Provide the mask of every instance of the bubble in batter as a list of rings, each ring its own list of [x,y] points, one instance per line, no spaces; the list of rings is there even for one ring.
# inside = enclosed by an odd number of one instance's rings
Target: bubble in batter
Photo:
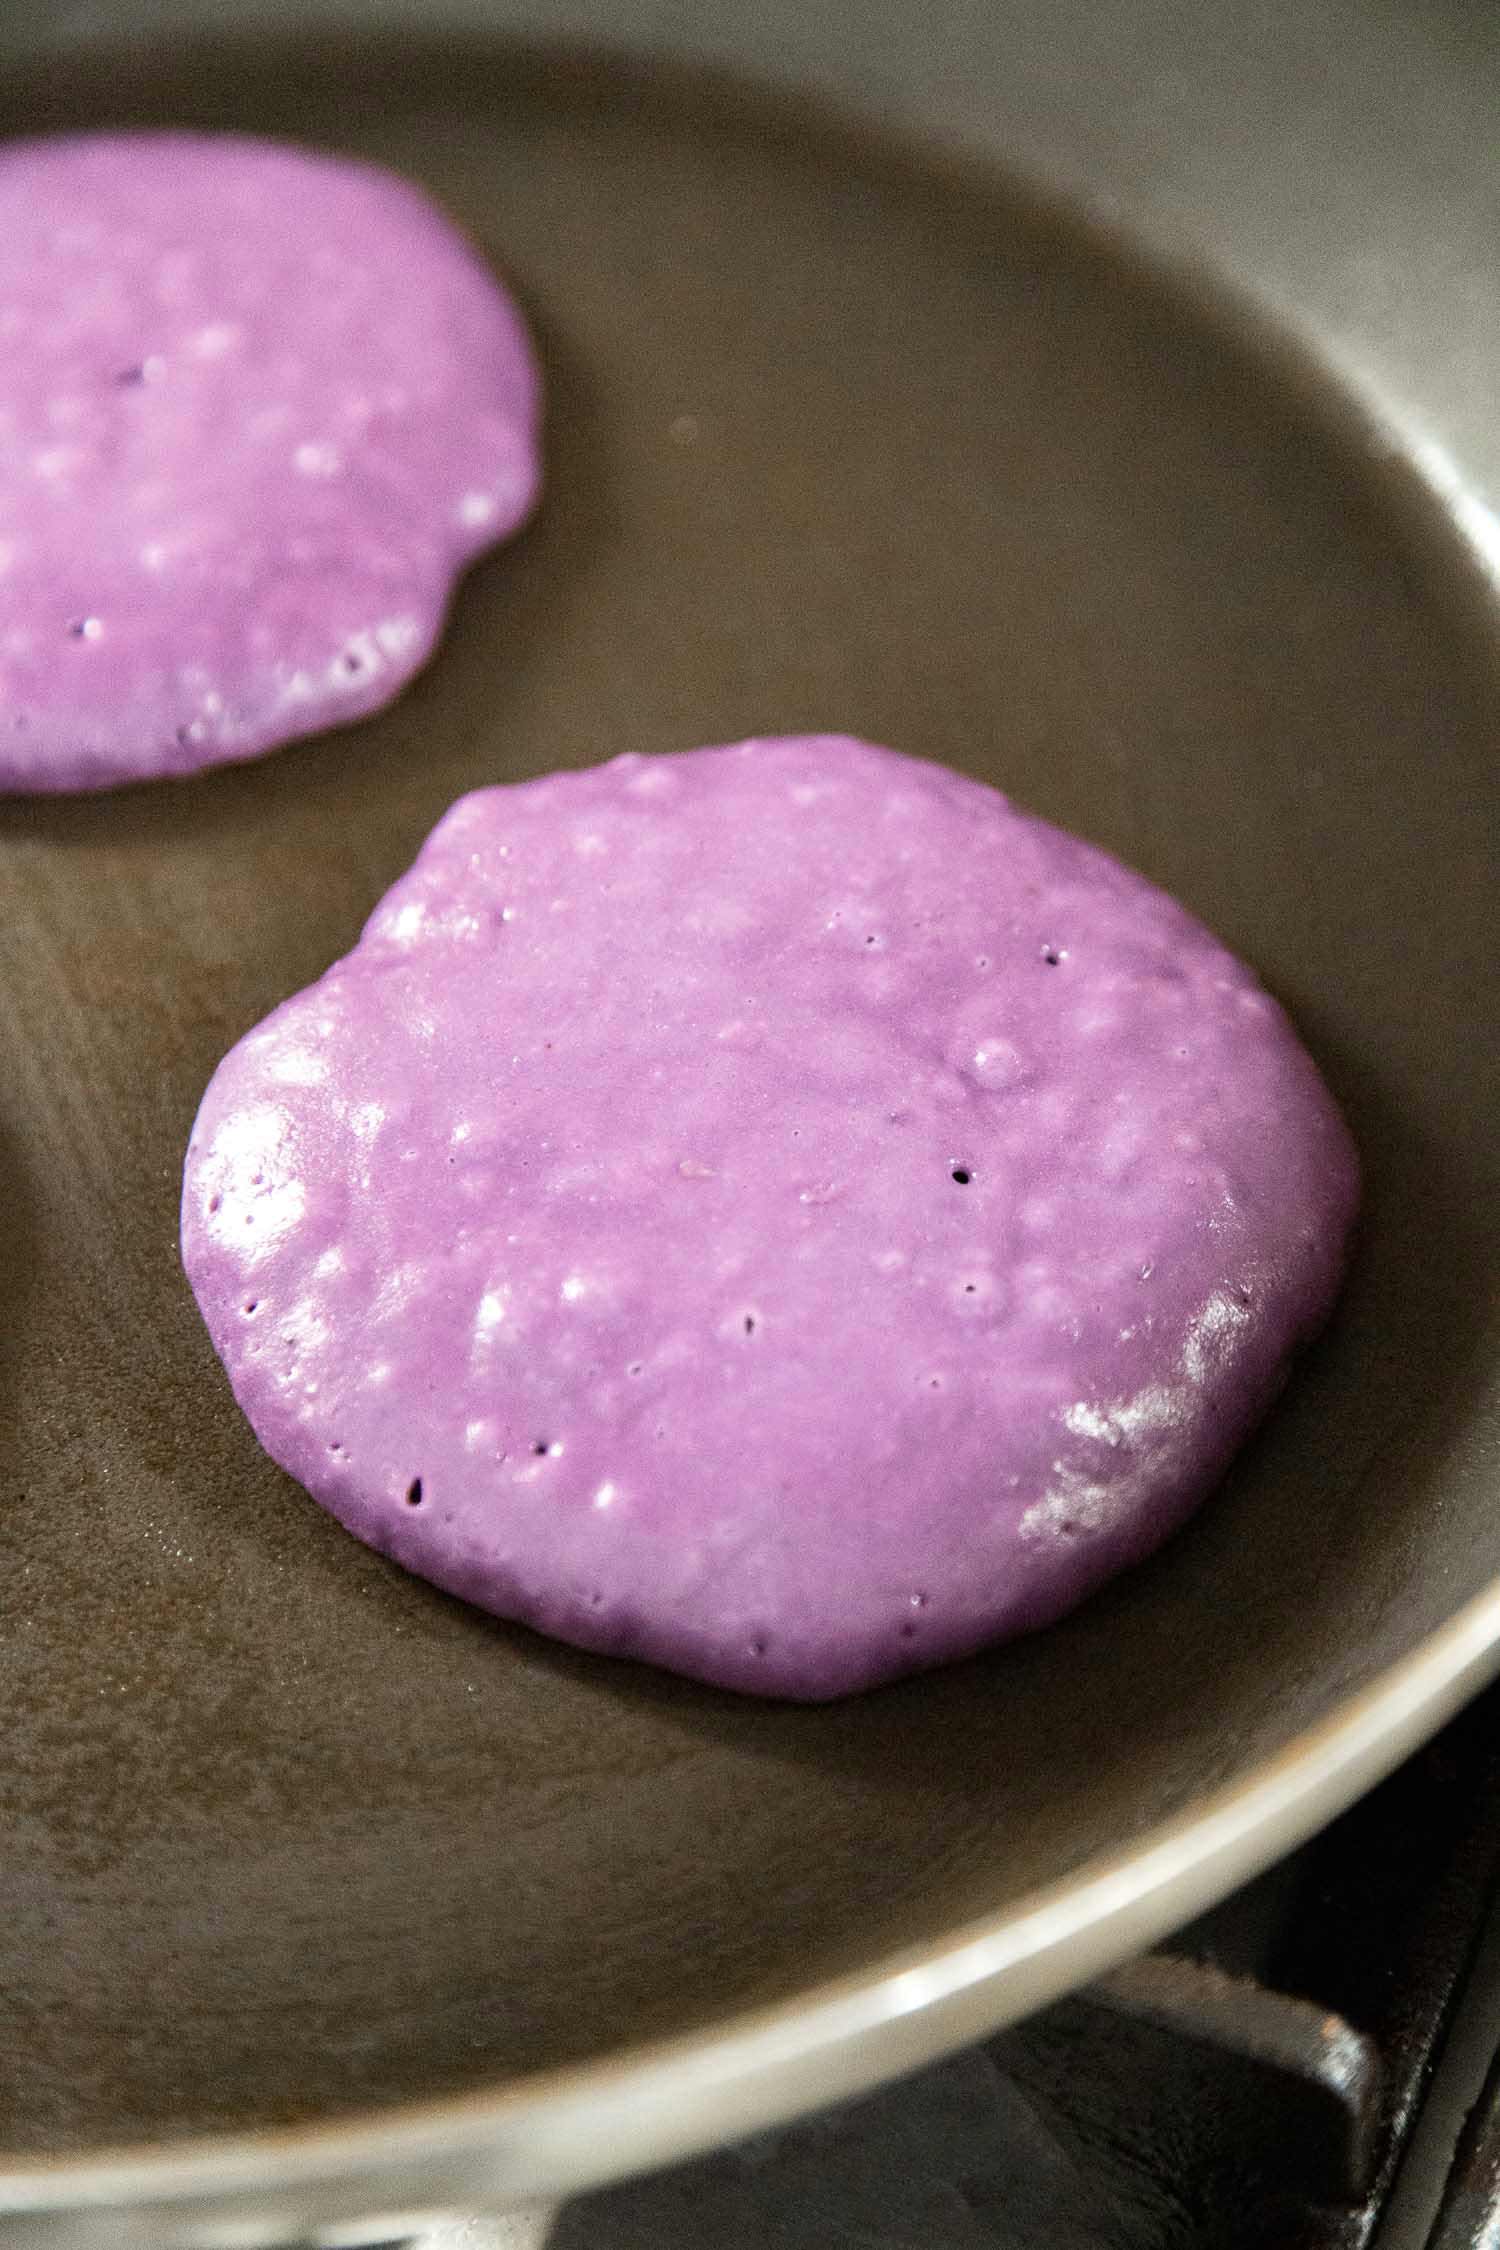
[[[648,1659],[741,1691],[834,1697],[1049,1622],[1154,1546],[1205,1496],[1333,1302],[1358,1189],[1351,1140],[1309,1057],[1258,982],[1177,904],[1111,859],[956,774],[846,739],[813,736],[613,764],[471,795],[452,807],[347,957],[238,1044],[209,1085],[187,1154],[184,1261],[220,1357],[262,1445],[358,1536],[458,1596],[587,1648]]]
[[[474,556],[518,527],[538,490],[538,378],[520,315],[475,252],[417,189],[377,169],[237,137],[144,132],[13,143],[0,150],[0,791],[82,790],[241,759],[371,711],[389,701],[431,654],[455,576]]]

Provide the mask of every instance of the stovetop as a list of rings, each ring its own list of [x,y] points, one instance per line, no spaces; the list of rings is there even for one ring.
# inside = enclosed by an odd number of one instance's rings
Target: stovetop
[[[1500,2250],[1500,1921],[1489,1912],[1500,1855],[1500,1690],[1494,1691],[1314,1842],[1152,1954],[989,2042],[848,2108],[671,2171],[542,2212],[451,2225],[424,2239],[419,2250],[1189,2250]]]

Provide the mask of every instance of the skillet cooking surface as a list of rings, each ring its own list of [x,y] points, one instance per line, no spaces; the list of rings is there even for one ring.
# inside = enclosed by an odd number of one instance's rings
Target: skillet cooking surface
[[[534,527],[468,581],[433,669],[383,718],[239,770],[94,800],[1,806],[0,1411],[9,1434],[0,1690],[5,1715],[0,2136],[18,2152],[281,2121],[460,2090],[709,2022],[942,1934],[1121,1844],[1276,1747],[1406,1650],[1500,1569],[1500,1518],[1444,1461],[1482,1367],[1496,1205],[1491,1052],[1471,1028],[1495,995],[1486,888],[1498,697],[1482,623],[1440,571],[1440,540],[1299,376],[1233,342],[1201,309],[997,181],[937,170],[786,110],[583,68],[553,69],[448,40],[438,47],[212,49],[128,68],[81,61],[5,78],[0,129],[125,121],[244,126],[371,154],[427,183],[515,282],[536,323],[550,386],[549,489]],[[1352,1116],[1370,1171],[1366,1239],[1343,1314],[1224,1493],[1169,1551],[1057,1630],[954,1670],[830,1709],[772,1708],[554,1648],[448,1601],[359,1548],[261,1456],[229,1397],[180,1276],[174,1244],[180,1156],[201,1088],[226,1045],[345,947],[441,810],[465,788],[613,755],[815,727],[844,728],[967,768],[1124,855],[1199,911],[1287,1000]]]

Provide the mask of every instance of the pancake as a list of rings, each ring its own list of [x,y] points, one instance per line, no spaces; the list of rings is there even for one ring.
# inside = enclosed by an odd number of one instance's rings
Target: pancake
[[[0,790],[81,790],[246,758],[385,704],[431,654],[455,577],[472,557],[516,529],[537,493],[538,380],[520,314],[475,253],[416,188],[372,168],[247,139],[171,134],[89,136],[8,144],[0,158]]]
[[[209,1084],[186,1157],[182,1254],[215,1346],[260,1444],[358,1537],[463,1599],[586,1648],[646,1659],[740,1691],[815,1699],[846,1693],[1048,1623],[1156,1545],[1206,1496],[1334,1301],[1357,1195],[1357,1162],[1340,1114],[1282,1012],[1249,972],[1179,905],[1109,857],[954,773],[844,738],[810,736],[614,763],[469,795],[448,811],[349,955],[238,1043]]]

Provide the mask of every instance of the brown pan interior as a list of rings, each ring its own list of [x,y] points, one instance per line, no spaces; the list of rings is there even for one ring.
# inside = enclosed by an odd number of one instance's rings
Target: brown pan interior
[[[0,132],[176,121],[290,134],[386,160],[429,185],[514,282],[535,321],[550,385],[549,490],[533,528],[471,575],[431,671],[383,718],[237,771],[90,800],[0,805],[0,1424],[7,1438],[0,1646],[0,2142],[20,2153],[300,2119],[474,2087],[708,2023],[991,1913],[1157,1822],[1322,1716],[1500,1571],[1500,1506],[1455,1454],[1494,1353],[1496,955],[1489,907],[1500,703],[1490,630],[1417,504],[1301,374],[1001,179],[954,172],[766,102],[448,41],[205,47],[126,67],[84,59],[4,76]],[[447,1601],[354,1545],[261,1456],[232,1404],[177,1268],[179,1158],[203,1083],[226,1044],[341,951],[441,810],[464,788],[612,755],[811,727],[849,729],[969,769],[1109,846],[1182,895],[1255,963],[1292,1008],[1352,1117],[1369,1166],[1369,1219],[1345,1309],[1223,1494],[1170,1550],[1057,1630],[943,1674],[826,1710],[768,1707],[554,1648]]]

